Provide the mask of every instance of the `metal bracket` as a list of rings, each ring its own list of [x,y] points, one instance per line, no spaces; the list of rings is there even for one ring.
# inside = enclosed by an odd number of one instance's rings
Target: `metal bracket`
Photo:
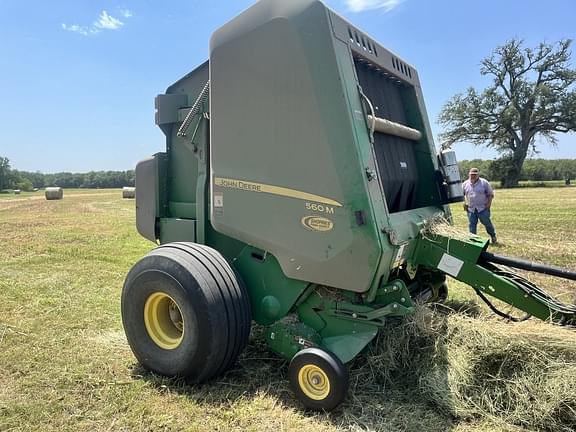
[[[398,237],[396,231],[392,229],[388,228],[382,228],[381,232],[385,234],[388,236],[389,242],[393,245],[398,246],[401,244],[398,240]]]
[[[366,176],[369,182],[377,178],[377,174],[375,170],[368,167],[366,167],[365,170]]]
[[[391,316],[404,316],[410,314],[415,309],[411,306],[407,306],[398,302],[393,302],[383,307],[366,312],[359,312],[343,309],[334,309],[326,311],[328,315],[369,324],[372,324],[378,326],[383,326],[386,322],[385,318]]]

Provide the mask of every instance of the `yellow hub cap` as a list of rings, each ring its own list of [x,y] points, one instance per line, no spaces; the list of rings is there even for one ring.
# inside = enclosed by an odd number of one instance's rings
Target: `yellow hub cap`
[[[171,297],[164,293],[160,292],[156,292],[149,296],[144,306],[144,320],[146,329],[151,339],[160,347],[168,350],[177,348],[180,344],[183,338],[184,332],[184,324],[182,314],[177,304]]]
[[[328,376],[319,366],[308,364],[299,369],[298,378],[299,385],[304,394],[311,399],[316,400],[322,400],[326,398],[330,392],[330,382]]]

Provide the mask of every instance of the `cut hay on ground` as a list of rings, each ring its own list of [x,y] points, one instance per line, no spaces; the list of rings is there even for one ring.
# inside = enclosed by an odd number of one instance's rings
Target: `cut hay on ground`
[[[573,329],[557,327],[548,324],[532,321],[521,324],[509,324],[500,320],[472,318],[456,313],[441,313],[422,306],[415,314],[404,321],[390,324],[381,331],[368,356],[355,362],[353,369],[353,380],[364,389],[373,387],[375,392],[405,393],[406,397],[432,404],[444,413],[461,420],[479,420],[486,419],[536,430],[559,431],[576,431],[576,334]]]

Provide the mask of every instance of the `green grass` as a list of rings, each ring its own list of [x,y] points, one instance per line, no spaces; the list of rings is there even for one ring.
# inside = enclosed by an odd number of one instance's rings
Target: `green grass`
[[[19,194],[14,194],[13,192],[5,191],[0,192],[0,200],[7,200],[22,199],[36,196],[40,196],[44,197],[44,192],[43,190],[34,192],[27,192],[23,191]]]
[[[0,198],[0,410],[0,431],[156,430],[307,431],[378,430],[447,431],[521,430],[522,423],[509,413],[449,410],[438,398],[424,397],[417,379],[406,379],[392,367],[389,380],[378,380],[366,361],[359,359],[352,367],[351,396],[343,406],[330,415],[305,413],[293,398],[286,381],[286,362],[270,353],[259,336],[261,329],[255,327],[249,346],[234,369],[214,382],[200,386],[191,386],[182,381],[165,379],[147,373],[138,366],[125,340],[120,319],[120,293],[124,278],[130,267],[154,245],[137,235],[134,225],[134,200],[121,200],[121,190],[66,190],[62,201],[45,201],[42,192]],[[576,188],[498,190],[494,201],[493,218],[502,244],[494,249],[498,253],[536,260],[570,268],[576,267]],[[482,344],[515,342],[521,334],[535,335],[551,348],[557,339],[547,340],[555,335],[567,343],[574,341],[573,332],[534,322],[517,327],[497,320],[482,320]],[[572,283],[546,277],[534,277],[535,281],[566,301],[573,302],[576,286]],[[465,304],[477,301],[470,288],[453,282],[450,296]],[[453,206],[456,225],[465,230],[465,216],[460,206]],[[476,321],[456,313],[455,320],[463,326]],[[437,337],[418,339],[434,346]],[[555,393],[574,392],[574,388],[558,388]],[[575,418],[569,405],[567,425]],[[451,378],[460,369],[454,368],[446,371]],[[491,340],[490,328],[496,329],[498,336]],[[425,351],[427,346],[417,346],[417,350]]]
[[[40,189],[37,191],[23,191],[19,194],[15,194],[10,190],[4,190],[0,192],[0,200],[7,200],[9,201],[16,200],[33,198],[40,199],[40,198],[45,199],[45,189]],[[80,194],[84,195],[89,194],[111,193],[115,191],[121,195],[121,189],[95,189],[73,188],[64,188],[64,195],[75,195]]]
[[[551,187],[566,187],[565,180],[523,180],[519,182],[518,187],[522,188],[526,187],[530,188]],[[497,181],[492,183],[492,185],[500,189],[500,183],[501,182]],[[574,187],[574,181],[571,186],[570,184],[568,187]]]

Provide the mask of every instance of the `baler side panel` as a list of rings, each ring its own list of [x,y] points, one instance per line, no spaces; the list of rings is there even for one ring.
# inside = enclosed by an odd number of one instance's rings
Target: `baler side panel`
[[[211,222],[215,230],[271,253],[276,257],[287,277],[359,292],[369,289],[380,260],[379,237],[366,191],[365,167],[359,159],[354,137],[353,122],[339,74],[326,7],[319,2],[301,0],[284,4],[262,1],[215,33],[211,43],[210,73],[211,77],[211,126],[212,204]]]

